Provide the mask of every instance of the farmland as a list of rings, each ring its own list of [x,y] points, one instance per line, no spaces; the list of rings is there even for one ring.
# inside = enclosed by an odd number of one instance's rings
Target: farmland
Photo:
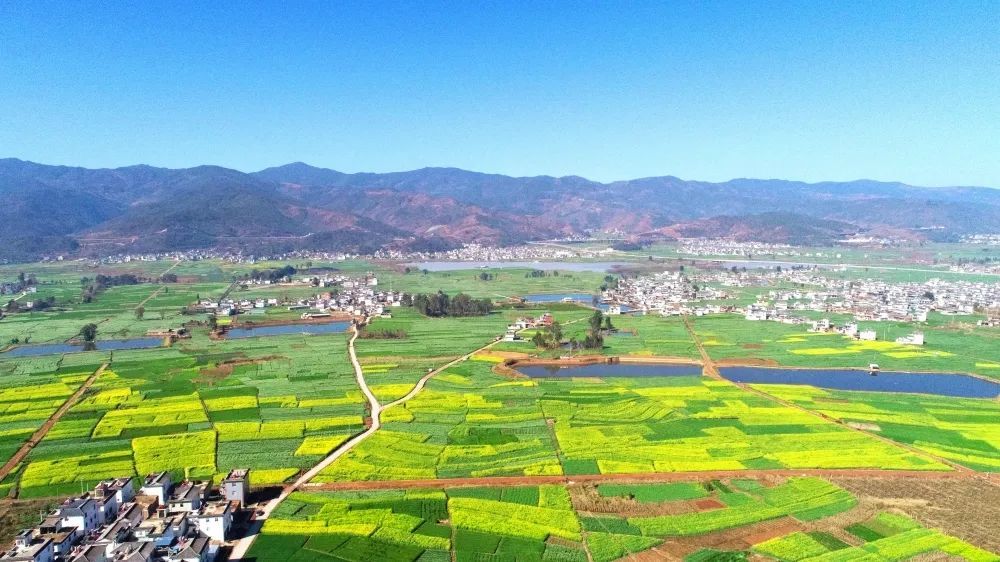
[[[933,459],[895,447],[803,412],[745,392],[730,383],[693,377],[645,378],[640,379],[512,380],[492,373],[489,362],[469,361],[436,377],[416,399],[383,413],[384,429],[322,474],[318,480],[379,480],[546,474],[581,474],[729,470],[745,468],[870,468],[921,470],[949,470]]]
[[[178,478],[218,480],[232,468],[251,468],[255,488],[288,485],[336,451],[340,456],[274,508],[248,556],[260,560],[480,560],[609,561],[648,551],[696,561],[727,555],[789,560],[903,559],[918,554],[941,553],[977,560],[997,559],[979,548],[998,546],[952,522],[924,517],[907,502],[876,501],[836,478],[867,473],[900,485],[899,499],[928,482],[964,483],[1000,469],[997,401],[921,395],[829,390],[780,384],[742,386],[702,374],[700,340],[711,363],[853,368],[875,360],[886,369],[971,372],[989,376],[997,357],[994,332],[932,315],[925,327],[929,344],[917,350],[883,342],[864,343],[773,322],[749,322],[734,314],[690,318],[693,336],[680,317],[613,316],[615,331],[586,355],[683,362],[691,371],[677,376],[526,378],[501,365],[509,357],[558,360],[566,349],[542,350],[527,342],[495,342],[517,318],[552,313],[566,337],[583,340],[593,309],[564,303],[521,305],[505,300],[512,295],[596,291],[605,274],[572,271],[533,277],[523,270],[429,272],[405,272],[395,265],[358,261],[313,264],[346,272],[379,274],[379,286],[426,293],[444,291],[498,299],[491,315],[430,318],[405,305],[370,319],[353,345],[365,383],[381,405],[380,427],[369,431],[372,413],[349,359],[350,333],[302,334],[226,339],[210,336],[205,315],[181,312],[198,298],[218,298],[249,265],[206,261],[117,265],[106,273],[134,272],[152,277],[170,268],[187,281],[110,287],[88,302],[80,300],[79,277],[95,274],[74,264],[38,265],[39,294],[56,296],[58,311],[14,313],[0,320],[0,342],[60,343],[76,336],[85,322],[98,325],[98,339],[142,337],[147,331],[184,326],[191,336],[148,349],[75,352],[0,360],[0,456],[9,459],[105,362],[109,366],[0,483],[4,493],[23,501],[63,498],[104,478],[166,470]],[[317,289],[277,284],[233,289],[237,298],[305,298]],[[263,318],[296,321],[298,311],[274,307]],[[879,323],[889,340],[912,329],[907,324]],[[423,388],[413,386],[433,372]]]
[[[973,561],[996,561],[999,557],[940,530],[928,529],[899,509],[868,514],[851,492],[819,478],[792,478],[783,480],[712,480],[662,484],[570,485],[429,488],[295,493],[272,514],[249,555],[259,561],[331,559],[357,561],[376,559],[422,561],[469,560],[583,561],[608,562],[647,551],[683,553],[687,560],[701,560],[713,553],[750,552],[773,560],[854,560],[877,554],[879,560],[904,560],[917,554],[942,553]]]
[[[893,343],[894,338],[913,332],[913,325],[892,323],[861,323],[861,327],[876,329],[881,341],[859,341],[834,333],[808,333],[800,326],[791,326],[774,322],[749,322],[734,316],[720,316],[694,319],[695,330],[713,358],[719,362],[752,363],[798,367],[827,367],[864,368],[870,362],[878,363],[883,369],[916,372],[925,371],[977,373],[986,376],[999,376],[1000,372],[991,366],[997,361],[998,335],[992,330],[937,324],[924,327],[927,344],[919,348]]]

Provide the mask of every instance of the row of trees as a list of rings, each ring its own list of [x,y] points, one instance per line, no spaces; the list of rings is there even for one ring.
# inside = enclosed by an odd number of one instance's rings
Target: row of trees
[[[83,302],[87,303],[91,302],[99,293],[110,287],[130,285],[136,285],[145,282],[149,279],[141,278],[133,274],[125,274],[109,276],[107,275],[99,274],[94,278],[82,277],[80,281],[84,287],[82,291],[81,298]]]
[[[280,268],[261,270],[255,268],[243,277],[248,280],[255,280],[276,282],[296,274],[298,269],[290,265],[286,265]]]
[[[463,293],[459,293],[453,298],[439,290],[438,293],[429,295],[423,294],[414,295],[411,299],[412,305],[418,312],[426,316],[437,317],[450,316],[455,317],[482,316],[491,313],[493,308],[491,299],[474,299]]]

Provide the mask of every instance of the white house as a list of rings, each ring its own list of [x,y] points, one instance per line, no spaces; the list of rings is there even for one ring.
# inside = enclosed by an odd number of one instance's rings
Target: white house
[[[195,524],[199,531],[203,533],[213,540],[218,541],[225,541],[232,523],[233,517],[233,513],[232,504],[226,500],[222,502],[217,502],[207,505],[194,519]]]

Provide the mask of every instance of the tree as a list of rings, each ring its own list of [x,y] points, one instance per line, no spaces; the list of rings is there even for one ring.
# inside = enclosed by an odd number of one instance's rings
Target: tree
[[[214,314],[209,316],[207,321],[209,329],[213,332],[217,330],[218,324],[217,318]]]
[[[589,322],[592,331],[599,331],[601,328],[603,320],[603,313],[599,310],[595,310],[591,316]]]
[[[88,323],[82,327],[80,331],[80,335],[84,342],[91,343],[95,341],[97,333],[97,325],[93,323]]]
[[[603,346],[603,337],[600,332],[592,329],[593,330],[589,330],[584,340],[584,347],[587,349],[601,349]]]
[[[614,329],[610,316],[606,316],[604,319],[604,328],[605,330],[610,331]]]
[[[21,272],[19,272],[17,277],[19,282],[19,283],[23,284],[24,283],[26,278],[25,274],[22,270]]]
[[[136,319],[141,321],[142,320],[144,316],[145,310],[144,306],[139,305],[135,310],[135,315]]]
[[[580,344],[576,338],[577,337],[574,337],[569,340],[569,347],[571,354],[580,348]]]
[[[14,312],[18,311],[18,305],[16,301],[12,299],[11,298],[6,305],[6,311],[9,312]]]

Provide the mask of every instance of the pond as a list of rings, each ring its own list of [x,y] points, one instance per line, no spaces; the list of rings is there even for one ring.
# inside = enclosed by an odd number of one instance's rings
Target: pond
[[[253,337],[306,334],[310,335],[321,334],[339,333],[347,331],[350,326],[350,322],[331,322],[327,323],[293,324],[237,328],[233,328],[228,331],[226,337],[230,339],[237,339]]]
[[[0,354],[0,358],[30,357],[87,351],[82,344],[56,343],[58,344],[43,344],[18,346]],[[163,338],[136,338],[134,339],[122,339],[100,340],[95,342],[93,350],[106,351],[133,349],[142,349],[158,347],[163,344]]]
[[[525,301],[529,303],[544,303],[561,302],[565,299],[569,299],[574,302],[589,306],[593,305],[594,295],[587,293],[551,293],[547,294],[532,294],[524,296]],[[606,311],[610,306],[604,303],[600,303],[595,306],[600,309]],[[621,312],[627,312],[631,310],[630,306],[620,304]]]
[[[750,367],[721,367],[720,374],[732,382],[749,383],[807,385],[823,388],[841,390],[901,393],[916,393],[969,398],[994,398],[1000,394],[1000,383],[993,382],[958,373],[931,373],[925,374],[882,371],[876,376],[870,376],[867,371],[839,369],[797,369]]]
[[[410,267],[433,272],[479,269],[492,269],[511,268],[544,270],[548,271],[557,270],[580,272],[608,272],[617,267],[625,267],[630,264],[623,262],[580,262],[540,261],[536,262],[526,261],[426,261],[404,264]]]
[[[557,365],[533,365],[515,366],[516,370],[531,378],[568,377],[651,377],[674,376],[701,376],[702,369],[700,365],[674,364],[665,363],[661,364],[625,364],[621,363],[611,364],[602,363],[600,364],[561,366]]]

